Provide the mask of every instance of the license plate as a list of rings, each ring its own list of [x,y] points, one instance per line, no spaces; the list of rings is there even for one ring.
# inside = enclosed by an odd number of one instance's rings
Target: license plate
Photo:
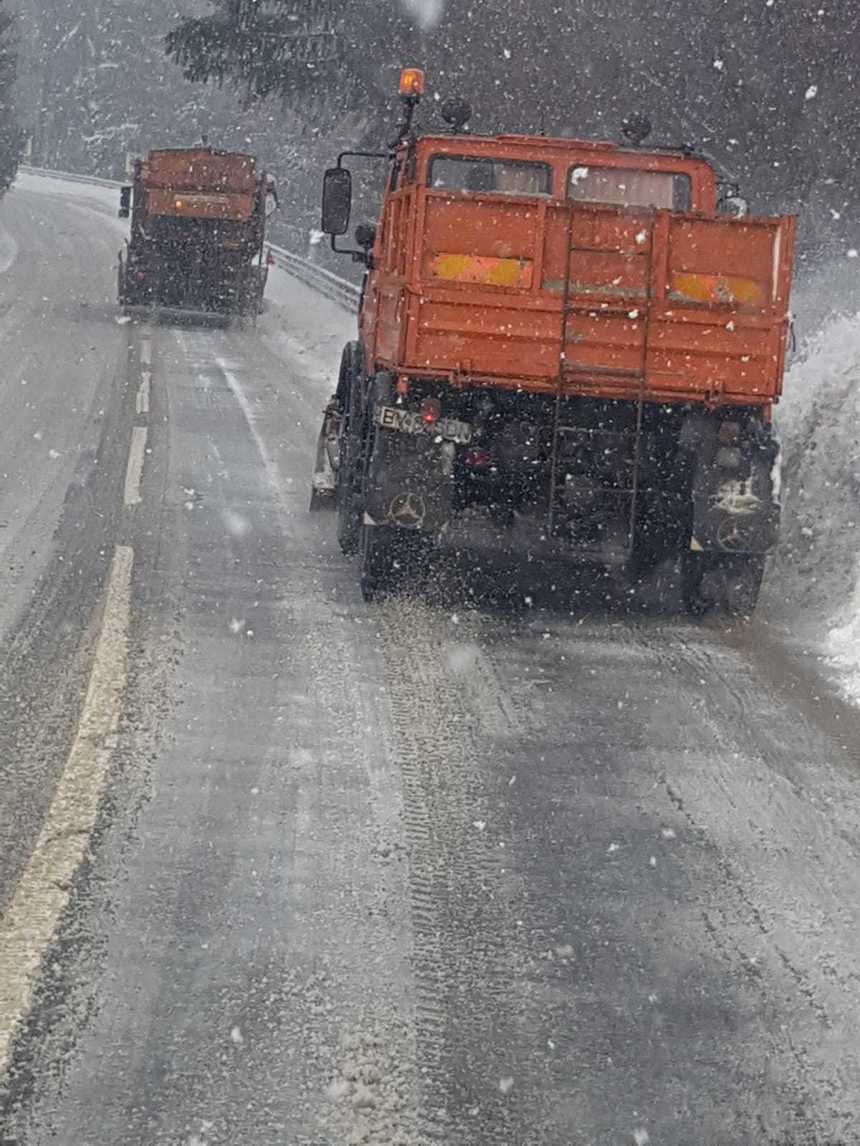
[[[470,425],[456,419],[444,418],[430,425],[424,423],[419,412],[406,410],[394,407],[383,406],[377,408],[377,422],[380,427],[389,430],[410,434],[427,434],[460,444],[469,444],[472,434]]]

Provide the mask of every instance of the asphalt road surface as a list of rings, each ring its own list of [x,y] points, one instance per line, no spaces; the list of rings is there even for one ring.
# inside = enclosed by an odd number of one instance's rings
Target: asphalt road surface
[[[416,1146],[429,1142],[461,1146],[840,1146],[860,1142],[860,812],[859,725],[762,620],[730,632],[645,611],[608,611],[592,592],[559,594],[528,582],[477,597],[461,570],[439,568],[417,596],[364,605],[354,569],[337,551],[331,517],[306,512],[316,431],[349,315],[278,274],[271,307],[255,332],[117,322],[113,262],[122,234],[98,195],[29,178],[0,205],[0,636],[0,1140],[4,1146]]]

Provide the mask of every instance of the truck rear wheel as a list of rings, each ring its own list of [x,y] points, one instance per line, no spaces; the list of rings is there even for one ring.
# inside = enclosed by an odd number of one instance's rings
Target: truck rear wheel
[[[360,581],[362,596],[366,602],[371,602],[383,595],[393,584],[394,564],[394,531],[389,528],[362,525],[360,536],[360,558],[361,564]]]
[[[724,602],[727,615],[739,617],[752,615],[758,602],[765,566],[765,556],[758,554],[739,554],[725,558],[721,571]]]
[[[361,581],[362,595],[366,601],[372,601],[401,586],[415,584],[425,575],[428,561],[434,545],[433,539],[419,531],[387,526],[363,526],[361,532]]]
[[[339,461],[336,478],[337,522],[337,538],[342,551],[347,556],[353,556],[358,549],[362,514],[361,503],[363,422],[361,404],[361,385],[360,344],[353,342],[346,345],[343,352],[336,395],[344,413],[339,446]]]
[[[680,592],[684,609],[690,616],[699,616],[705,613],[708,607],[706,602],[702,595],[702,586],[705,570],[705,554],[687,551],[682,553],[680,573]]]
[[[765,556],[761,554],[688,553],[683,554],[681,566],[681,595],[686,612],[694,616],[700,616],[712,610],[721,610],[726,616],[737,617],[751,616],[756,607],[764,574]]]

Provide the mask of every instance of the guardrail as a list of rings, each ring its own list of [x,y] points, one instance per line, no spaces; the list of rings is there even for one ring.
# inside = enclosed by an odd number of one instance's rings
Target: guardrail
[[[269,247],[278,266],[320,294],[340,304],[351,312],[355,312],[358,308],[361,292],[360,287],[280,247],[270,244]]]
[[[275,244],[267,244],[277,266],[321,295],[334,301],[353,313],[357,310],[361,292],[360,287]],[[117,189],[123,185],[119,182],[71,173],[60,172],[21,164],[21,171],[35,176],[63,181]]]
[[[67,173],[21,164],[19,169],[25,173],[45,178],[51,178],[63,181],[118,189],[122,184],[115,181],[72,173]]]

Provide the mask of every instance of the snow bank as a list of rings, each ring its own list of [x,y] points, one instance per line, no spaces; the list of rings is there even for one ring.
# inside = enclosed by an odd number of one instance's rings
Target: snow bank
[[[118,218],[119,199],[119,188],[82,183],[61,178],[34,174],[22,168],[18,173],[12,187],[12,194],[17,189],[32,193],[65,198],[74,200],[77,207],[97,213],[110,226],[122,234],[128,234],[128,222]]]
[[[799,635],[814,639],[845,673],[846,686],[860,699],[860,563],[857,556],[860,537],[860,307],[855,270],[852,284],[846,281],[832,307],[827,303],[827,290],[811,291],[808,297],[822,315],[831,310],[816,334],[807,338],[787,376],[784,399],[776,416],[784,446],[783,485],[784,513],[782,538],[765,603],[769,612],[790,625]],[[848,299],[859,308],[853,313],[833,314]]]
[[[858,585],[846,610],[847,619],[844,624],[830,630],[827,637],[826,648],[835,665],[843,671],[844,690],[855,700],[860,702],[860,585]]]

